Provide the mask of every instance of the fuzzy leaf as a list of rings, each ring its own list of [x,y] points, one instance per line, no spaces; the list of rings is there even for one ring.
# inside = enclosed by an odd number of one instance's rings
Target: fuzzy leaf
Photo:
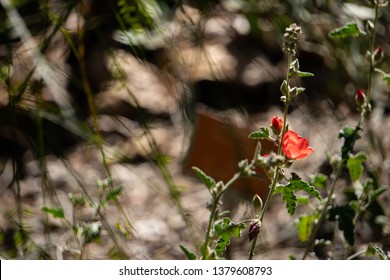
[[[281,92],[283,96],[287,96],[288,92],[289,94],[290,88],[286,80],[283,80],[283,81],[280,87]]]
[[[364,170],[363,164],[367,159],[366,155],[363,153],[359,153],[355,155],[350,155],[347,161],[347,166],[349,171],[350,177],[353,182],[358,181],[361,176]]]
[[[297,76],[302,78],[305,77],[314,77],[314,74],[310,72],[297,71]]]
[[[55,218],[64,218],[65,216],[64,217],[64,212],[63,208],[51,208],[44,206],[46,207],[42,207],[41,210],[47,213],[52,215]]]
[[[297,94],[301,93],[305,91],[305,88],[303,87],[297,87],[296,90],[296,94]]]
[[[333,38],[339,38],[356,37],[360,35],[361,33],[356,22],[348,22],[343,26],[330,31],[329,36]]]
[[[319,193],[314,187],[310,185],[305,181],[294,175],[296,173],[294,173],[292,178],[286,186],[279,186],[275,189],[274,194],[279,193],[282,195],[282,199],[286,204],[286,208],[289,214],[292,215],[295,213],[296,209],[297,202],[297,198],[294,192],[300,190],[304,191],[320,200],[321,200],[320,194]]]
[[[343,233],[345,239],[348,243],[349,245],[353,246],[354,244],[355,238],[354,231],[355,227],[353,221],[355,215],[355,211],[348,205],[344,205],[346,206],[341,206],[330,208],[328,211],[328,220],[331,221],[337,221],[338,223],[338,227]]]
[[[229,244],[230,246],[230,241],[233,236],[237,238],[241,237],[241,231],[245,229],[245,224],[243,223],[239,223],[237,224],[232,222],[229,218],[226,217],[216,223],[214,227],[215,231],[215,235],[217,238],[217,244],[215,249],[218,256],[221,256],[226,249]]]
[[[309,238],[310,237],[313,226],[313,221],[314,223],[315,217],[312,215],[304,215],[299,218],[298,229],[298,236],[301,242],[306,242]]]
[[[297,199],[292,190],[286,186],[280,186],[276,188],[274,193],[280,193],[282,197],[282,199],[286,204],[286,208],[289,214],[292,215],[295,213],[296,209]]]
[[[203,183],[209,190],[216,184],[215,180],[211,177],[209,176],[200,169],[197,167],[192,167],[192,168]]]
[[[183,245],[180,244],[179,246],[182,250],[186,256],[189,260],[196,260],[197,258],[195,254],[191,252],[188,248]]]
[[[270,133],[269,132],[268,128],[262,127],[257,131],[253,131],[255,132],[250,133],[248,137],[252,139],[265,139],[269,138]]]
[[[299,179],[300,180],[290,180],[289,183],[286,187],[290,188],[290,189],[295,191],[300,190],[302,190],[313,196],[319,200],[321,200],[321,197],[319,193],[316,189],[316,188],[310,185],[310,184],[303,180]]]

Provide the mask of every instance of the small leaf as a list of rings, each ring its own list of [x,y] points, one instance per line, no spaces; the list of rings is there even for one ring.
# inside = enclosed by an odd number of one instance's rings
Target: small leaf
[[[347,160],[349,155],[353,150],[354,145],[357,140],[361,138],[359,134],[361,130],[360,126],[359,128],[354,128],[350,126],[345,126],[339,133],[338,137],[344,139],[344,142],[342,148],[342,158],[343,160]]]
[[[296,90],[296,94],[299,94],[305,91],[305,88],[303,87],[297,87]]]
[[[210,190],[216,184],[215,180],[211,177],[209,176],[200,169],[197,167],[192,167],[192,168],[195,172],[206,187]]]
[[[245,225],[246,224],[242,223],[237,224],[232,222],[229,218],[226,217],[216,223],[214,227],[215,233],[215,237],[219,239],[217,239],[217,244],[215,249],[218,256],[221,256],[226,249],[229,244],[230,246],[230,241],[233,236],[237,238],[241,237],[241,231],[245,229]]]
[[[306,242],[309,238],[311,234],[313,226],[313,223],[315,219],[315,216],[311,215],[304,215],[299,218],[298,229],[298,236],[301,242]]]
[[[300,179],[301,180],[290,180],[288,185],[286,187],[290,188],[290,189],[295,191],[298,190],[302,190],[313,196],[319,200],[321,200],[321,198],[320,194],[317,189],[305,181]]]
[[[297,199],[292,190],[286,186],[278,186],[275,190],[274,194],[277,193],[281,193],[282,197],[282,199],[286,204],[286,208],[289,214],[292,215],[295,213],[296,209]]]
[[[55,218],[64,218],[65,216],[64,217],[64,212],[63,208],[51,208],[44,206],[46,207],[42,207],[41,210],[47,213],[52,215]]]
[[[361,33],[356,22],[348,22],[343,26],[330,31],[329,36],[333,38],[339,38],[356,37],[360,35]]]
[[[268,128],[262,127],[261,126],[260,130],[250,133],[248,137],[252,139],[268,139],[270,135]]]
[[[347,161],[347,166],[349,171],[350,177],[353,182],[358,181],[361,176],[364,170],[363,164],[367,159],[366,155],[363,153],[359,153],[355,155],[350,155]]]
[[[294,172],[292,178],[293,179],[290,179],[288,184],[284,186],[279,186],[275,189],[274,194],[279,193],[282,195],[282,199],[286,204],[286,208],[289,214],[292,215],[294,214],[296,210],[297,198],[295,194],[294,195],[294,191],[302,190],[313,196],[318,199],[321,200],[321,198],[319,192],[312,186],[305,181],[301,179]]]
[[[283,81],[280,87],[281,92],[283,96],[287,96],[288,92],[289,94],[290,88],[286,80],[283,80]]]
[[[353,220],[355,215],[355,210],[348,205],[344,205],[346,206],[341,206],[330,208],[328,211],[328,220],[331,221],[337,221],[338,223],[338,227],[343,233],[345,239],[348,243],[349,245],[353,246],[354,244],[355,239],[354,230],[355,228]]]
[[[297,76],[302,78],[307,77],[314,77],[314,74],[310,72],[297,71]]]
[[[191,252],[188,248],[183,245],[180,244],[179,246],[182,250],[186,256],[189,260],[196,260],[197,258],[195,254]]]
[[[121,193],[122,193],[123,189],[122,185],[117,187],[113,188],[108,191],[106,198],[107,201],[114,200],[116,200]]]

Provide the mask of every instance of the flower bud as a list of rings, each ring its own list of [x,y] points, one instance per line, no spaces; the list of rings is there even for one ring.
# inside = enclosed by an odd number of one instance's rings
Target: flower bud
[[[259,220],[253,220],[249,227],[248,235],[249,241],[251,241],[259,234],[261,225],[261,221]]]
[[[363,106],[364,106],[366,102],[366,98],[365,94],[362,89],[358,89],[355,95],[355,100],[356,102],[359,107],[359,108],[363,108]]]
[[[260,212],[263,206],[263,203],[261,197],[256,193],[253,198],[252,201],[254,207],[257,213],[261,213]]]
[[[376,48],[372,55],[372,58],[373,62],[375,65],[379,63],[383,60],[384,54],[383,49],[379,47],[377,48]]]
[[[291,53],[289,54],[295,55],[296,51],[296,45],[298,40],[298,36],[301,32],[302,34],[301,28],[294,23],[287,28],[286,29],[284,35],[283,34],[285,41],[284,40],[283,50],[287,53]]]
[[[279,135],[280,135],[283,128],[283,120],[280,118],[275,116],[271,119],[271,123],[270,126],[274,134],[278,136]]]

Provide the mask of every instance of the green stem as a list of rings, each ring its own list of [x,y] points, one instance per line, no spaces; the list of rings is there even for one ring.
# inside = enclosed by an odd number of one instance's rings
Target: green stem
[[[367,96],[366,103],[362,111],[358,122],[355,128],[356,134],[359,129],[361,129],[364,122],[369,111],[369,106],[372,96],[373,78],[375,70],[373,58],[373,54],[375,47],[375,39],[377,24],[379,16],[379,5],[377,2],[375,5],[375,16],[373,24],[373,29],[370,37],[369,48],[369,74],[368,83]],[[315,226],[310,236],[310,238],[307,244],[305,252],[302,258],[303,260],[307,257],[311,250],[314,243],[315,238],[320,227],[322,223],[326,216],[327,210],[329,206],[333,195],[335,191],[336,182],[337,182],[345,165],[345,159],[340,164],[340,165],[335,175],[332,185],[330,193],[328,194],[328,198],[322,210],[319,220]],[[354,221],[356,222],[358,218],[359,213],[356,214]]]
[[[302,260],[306,259],[311,250],[315,240],[315,238],[320,227],[322,223],[326,216],[328,207],[329,207],[332,200],[332,197],[335,192],[336,183],[340,177],[342,171],[345,166],[346,162],[347,161],[343,160],[337,170],[335,174],[334,179],[332,183],[331,189],[328,195],[328,199],[323,207],[321,212],[320,217],[313,230],[307,243],[306,249],[304,254],[302,258]],[[365,118],[365,114],[363,111],[360,116],[359,120],[355,128],[356,133],[359,129],[360,130]]]
[[[272,183],[259,219],[260,221],[260,230],[265,216],[265,215],[268,210],[274,191],[277,185],[278,179],[280,176],[281,168],[278,166],[276,169]],[[287,118],[290,99],[289,93],[287,93],[286,100],[284,108],[283,125],[282,132],[279,140],[277,154],[280,155],[282,154],[282,141],[286,128]],[[290,83],[290,67],[292,60],[293,55],[290,53],[288,53],[287,71],[286,78],[287,85],[291,84]],[[260,231],[253,240],[250,250],[248,260],[252,260],[258,237]]]
[[[322,209],[319,220],[318,221],[312,231],[308,242],[307,243],[306,249],[304,254],[302,258],[302,260],[306,259],[306,258],[311,251],[312,248],[315,240],[315,238],[322,223],[326,216],[326,214],[332,200],[333,195],[335,191],[336,184],[341,174],[344,164],[340,162],[340,167],[338,168],[333,181],[332,184],[331,189],[328,195],[328,199],[327,199],[325,204]]]
[[[206,232],[204,244],[202,246],[201,251],[202,255],[202,259],[207,259],[208,255],[208,251],[207,249],[212,238],[211,234],[212,228],[217,217],[217,211],[219,204],[219,202],[221,198],[224,193],[235,181],[241,177],[241,172],[237,172],[222,189],[219,193],[215,195],[215,197],[212,202],[212,207],[210,215],[209,220],[208,226]],[[253,163],[248,166],[253,166],[254,162]]]
[[[370,37],[369,48],[369,65],[370,63],[369,70],[368,90],[367,93],[367,104],[370,104],[372,93],[373,78],[375,69],[374,64],[373,58],[373,54],[375,49],[375,39],[377,24],[379,16],[379,5],[377,2],[375,5],[375,16],[373,24],[373,29]]]

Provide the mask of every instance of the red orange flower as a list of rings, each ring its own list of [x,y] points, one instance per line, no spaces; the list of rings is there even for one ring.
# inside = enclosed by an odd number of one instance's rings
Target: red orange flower
[[[313,148],[309,147],[309,143],[307,139],[300,136],[296,133],[293,131],[289,130],[284,133],[282,143],[282,149],[286,157],[293,160],[304,158],[313,152]]]

